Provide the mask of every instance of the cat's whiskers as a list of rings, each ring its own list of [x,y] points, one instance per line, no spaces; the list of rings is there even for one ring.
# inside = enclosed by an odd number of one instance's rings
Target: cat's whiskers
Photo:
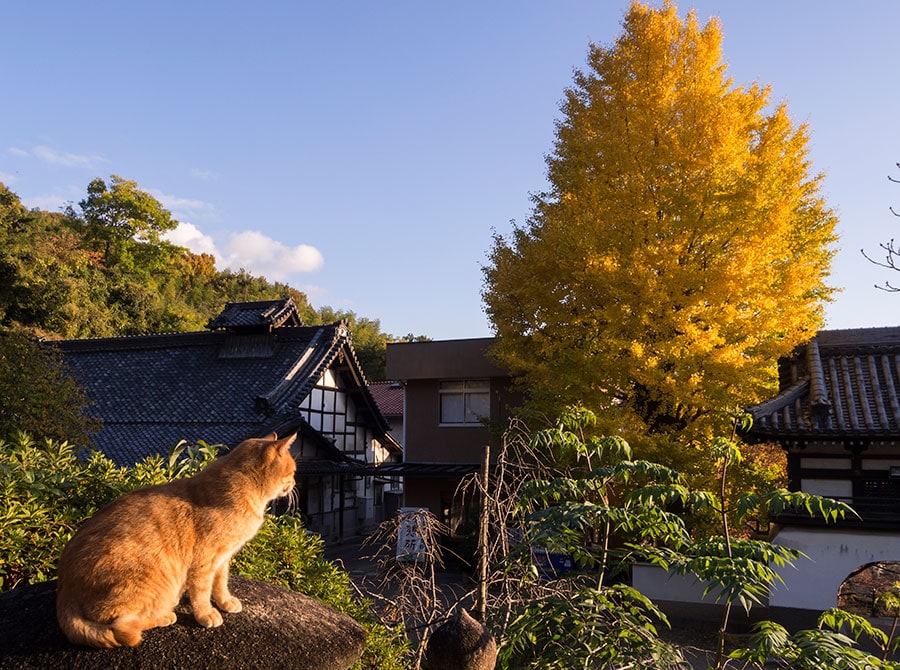
[[[299,490],[295,487],[290,490],[287,496],[287,500],[286,505],[288,513],[292,513],[299,508]]]
[[[300,496],[297,488],[293,487],[285,494],[276,498],[269,502],[266,509],[267,513],[276,515],[291,514],[300,508]]]

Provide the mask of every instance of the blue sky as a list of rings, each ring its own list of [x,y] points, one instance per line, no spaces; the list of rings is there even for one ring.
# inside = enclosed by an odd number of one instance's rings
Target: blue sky
[[[510,0],[439,2],[314,2],[32,1],[0,5],[5,96],[0,115],[0,179],[30,206],[54,211],[83,197],[90,179],[118,174],[157,196],[186,225],[179,240],[197,250],[215,251],[221,263],[287,282],[306,292],[314,306],[328,305],[380,320],[384,332],[422,334],[439,340],[490,335],[480,298],[481,273],[493,232],[508,233],[511,219],[524,223],[530,211],[529,194],[545,187],[544,155],[550,150],[562,93],[584,61],[589,41],[610,44],[619,34],[627,0]],[[858,252],[900,234],[889,206],[900,208],[900,187],[886,178],[900,175],[900,61],[896,48],[900,4],[894,0],[758,0],[681,3],[680,10],[696,9],[701,21],[714,14],[722,19],[725,59],[734,82],[771,84],[773,101],[786,100],[793,119],[810,124],[813,168],[826,173],[825,196],[840,217],[840,248],[831,281],[844,290],[827,312],[829,328],[896,325],[900,296],[877,291],[872,285],[900,276],[867,263]]]

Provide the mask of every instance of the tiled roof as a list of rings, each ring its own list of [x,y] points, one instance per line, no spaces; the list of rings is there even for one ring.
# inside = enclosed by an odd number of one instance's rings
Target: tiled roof
[[[398,417],[403,416],[404,410],[404,394],[402,385],[398,382],[386,381],[381,382],[373,382],[369,384],[369,389],[377,405],[383,416],[388,417]]]
[[[301,325],[301,321],[292,297],[280,300],[227,303],[221,313],[208,322],[207,328],[214,330],[218,329],[239,330],[267,330],[286,325]]]
[[[359,371],[346,326],[341,322],[326,326],[276,328],[267,334],[252,333],[245,335],[224,331],[67,341],[57,342],[66,362],[92,402],[89,412],[103,421],[103,430],[93,439],[97,447],[120,465],[130,465],[153,453],[164,454],[181,439],[232,445],[248,437],[265,434],[294,415],[293,409],[303,400],[329,365],[339,356],[352,360],[350,367]],[[362,406],[372,407],[369,416],[377,432],[387,430],[386,420],[379,415],[360,372],[357,393]]]
[[[790,356],[779,362],[779,395],[749,409],[754,421],[746,436],[753,440],[793,441],[809,439],[845,440],[900,439],[900,327],[821,331],[807,344],[800,347]]]

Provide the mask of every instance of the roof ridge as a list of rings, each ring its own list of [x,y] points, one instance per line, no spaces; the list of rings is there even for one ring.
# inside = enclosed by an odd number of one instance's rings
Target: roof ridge
[[[268,414],[280,412],[283,405],[293,397],[305,393],[309,386],[317,383],[322,374],[331,364],[344,342],[350,342],[349,331],[345,328],[341,328],[343,321],[330,324],[315,326],[316,331],[303,354],[275,387],[267,393],[259,395],[255,399],[257,410]],[[300,380],[300,384],[296,385],[295,380]],[[313,355],[321,348],[317,356]]]
[[[206,328],[212,330],[231,330],[235,331],[254,330],[264,330],[269,331],[286,323],[297,325],[302,324],[299,313],[292,297],[277,299],[250,301],[227,302],[219,314],[208,321]]]
[[[832,348],[836,347],[855,348],[874,348],[893,345],[900,345],[900,326],[826,330],[819,331],[815,337],[820,348]]]
[[[816,336],[807,345],[806,357],[809,376],[810,414],[815,428],[827,428],[832,405],[828,393],[823,366]]]
[[[181,340],[180,345],[201,344],[207,344],[211,338],[220,338],[224,333],[220,332],[200,331],[112,336],[103,337],[55,340],[48,340],[44,343],[56,346],[65,351],[80,352],[131,349],[149,349],[169,347],[173,344],[173,340]]]

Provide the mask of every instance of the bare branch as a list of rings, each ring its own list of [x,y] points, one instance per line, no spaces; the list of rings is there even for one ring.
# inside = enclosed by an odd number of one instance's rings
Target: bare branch
[[[896,247],[893,238],[887,243],[878,244],[880,248],[887,252],[884,261],[877,260],[869,256],[864,249],[860,250],[861,254],[870,262],[876,265],[890,269],[900,271],[900,266],[896,263],[900,257],[900,247]]]
[[[900,183],[900,179],[898,179],[894,178],[889,175],[886,177],[891,181],[896,183]],[[900,167],[900,163],[896,163],[896,165],[899,169]]]
[[[864,258],[875,265],[896,271],[900,271],[900,246],[896,246],[893,238],[887,243],[880,243],[880,248],[886,252],[884,261],[874,259],[870,256],[862,248],[860,251]],[[885,281],[883,285],[874,285],[877,289],[889,292],[900,292],[900,287],[892,285],[889,281]],[[895,217],[900,217],[900,212],[889,206],[889,210]],[[889,181],[900,184],[900,179],[887,175]],[[900,169],[900,161],[895,165]]]

